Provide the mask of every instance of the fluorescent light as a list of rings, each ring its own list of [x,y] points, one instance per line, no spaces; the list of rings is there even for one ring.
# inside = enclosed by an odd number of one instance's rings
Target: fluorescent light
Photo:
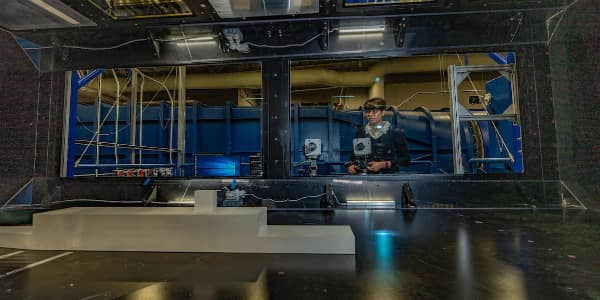
[[[177,47],[178,46],[185,46],[183,47],[190,45],[206,45],[213,44],[213,46],[217,42],[214,36],[201,36],[197,37],[193,37],[184,39],[175,39]]]
[[[80,24],[80,22],[65,14],[64,13],[45,2],[41,0],[31,0],[29,1],[36,5],[55,16],[58,17],[64,21],[71,24],[76,25]]]
[[[182,42],[177,42],[176,45],[181,47],[199,45],[216,45],[216,41],[214,40],[211,40],[207,41],[200,41]]]
[[[166,203],[171,204],[195,204],[195,201],[193,200],[177,200],[175,201],[169,201]]]
[[[338,183],[351,184],[355,184],[360,185],[364,182],[360,181],[351,180],[337,179],[333,179],[333,182]]]
[[[176,45],[179,47],[194,46],[207,45],[217,45],[217,44],[216,40],[205,40],[201,41],[184,41],[176,42]]]
[[[379,207],[394,207],[396,202],[392,201],[367,201],[351,200],[347,200],[345,204],[349,207],[355,206],[354,207],[360,206]]]
[[[210,41],[214,40],[214,37],[212,36],[200,36],[202,37],[187,38],[188,43],[189,42],[196,41]]]
[[[373,39],[377,38],[382,39],[383,37],[383,32],[373,33],[372,33],[352,32],[354,33],[350,33],[342,34],[338,35],[338,39],[341,40],[364,39],[362,40],[369,39]]]
[[[354,27],[340,28],[339,31],[341,34],[350,33],[381,33],[385,32],[385,25],[382,26],[366,27]]]

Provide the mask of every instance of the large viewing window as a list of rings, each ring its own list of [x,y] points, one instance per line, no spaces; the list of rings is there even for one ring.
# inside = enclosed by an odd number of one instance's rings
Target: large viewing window
[[[292,62],[290,78],[291,98],[290,125],[291,176],[335,176],[351,174],[367,175],[523,173],[520,123],[513,54],[474,54],[394,58],[296,61]],[[261,132],[262,77],[260,63],[85,70],[70,72],[69,124],[64,157],[64,176],[90,176],[160,177],[167,176],[206,177],[259,177],[263,174]],[[497,63],[499,58],[507,59],[506,63]]]
[[[348,175],[350,165],[360,166],[359,174],[389,174],[415,173],[434,174],[471,173],[523,173],[520,127],[513,92],[516,88],[511,83],[511,75],[504,72],[499,73],[495,68],[512,69],[514,64],[500,65],[487,54],[462,54],[400,58],[340,60],[295,61],[292,65],[291,77],[292,155],[292,175],[298,176]],[[375,98],[384,99],[387,105],[381,108],[383,112],[382,123],[371,126],[365,114],[372,107],[364,107],[366,100]],[[470,73],[452,91],[450,66],[489,66],[484,71]],[[459,110],[468,116],[460,120],[455,135],[452,112]],[[503,112],[510,108],[516,108],[512,119],[488,117]],[[410,161],[403,163],[399,143],[394,141],[405,141]],[[368,164],[374,161],[384,161],[378,173],[368,169]],[[358,137],[370,137],[370,149],[367,155],[365,146]],[[455,168],[456,156],[460,157],[461,169]],[[390,156],[385,151],[390,148],[396,149]],[[382,125],[380,134],[373,128]],[[450,99],[456,94],[457,105]],[[385,136],[388,131],[392,137],[390,141]],[[367,128],[374,130],[372,134],[366,132]],[[514,63],[514,54],[508,56]]]
[[[193,176],[204,177],[262,176],[260,128],[262,89],[261,70],[260,63],[247,64],[207,65],[88,70],[71,72],[70,110],[74,110],[65,157],[65,176],[114,176],[137,177]]]

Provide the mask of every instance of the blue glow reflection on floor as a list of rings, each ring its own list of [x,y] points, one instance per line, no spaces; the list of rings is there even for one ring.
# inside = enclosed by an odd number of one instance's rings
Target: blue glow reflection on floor
[[[394,251],[394,232],[387,230],[374,230],[375,238],[375,243],[377,259],[378,265],[385,269],[391,268],[392,262],[392,255]]]

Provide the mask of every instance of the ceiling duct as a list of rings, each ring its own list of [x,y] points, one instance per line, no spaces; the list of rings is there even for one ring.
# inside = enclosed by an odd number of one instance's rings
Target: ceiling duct
[[[209,0],[209,2],[220,18],[237,18],[252,17],[275,16],[290,15],[311,14],[319,12],[319,0]]]
[[[193,14],[188,5],[182,0],[86,0],[115,20],[139,19],[146,18],[176,17],[187,16],[192,16]]]
[[[290,77],[290,84],[296,88],[321,87],[325,86],[334,87],[370,87],[376,77],[383,77],[389,74],[437,73],[441,70],[447,70],[449,65],[462,65],[462,58],[455,55],[448,55],[443,57],[443,64],[438,56],[426,56],[392,60],[385,60],[375,64],[364,71],[338,71],[329,69],[325,67],[319,67],[293,70]],[[219,73],[189,73],[186,77],[186,89],[218,89],[241,88],[260,88],[262,84],[262,76],[260,71],[245,71],[241,72]],[[167,77],[161,75],[153,78],[157,81],[147,81],[144,88],[145,91],[157,91],[164,87],[156,82],[163,82],[166,87],[170,89],[175,88],[177,83],[173,76]],[[494,63],[486,54],[471,54],[469,58],[469,63],[475,65],[484,65]],[[115,81],[103,81],[103,89],[110,91],[116,90]],[[121,87],[126,84],[126,78],[120,78]]]
[[[95,26],[96,24],[65,4],[58,0],[12,0],[10,1],[2,1],[2,8],[0,11],[0,26],[15,31],[46,29],[54,29],[74,27]]]

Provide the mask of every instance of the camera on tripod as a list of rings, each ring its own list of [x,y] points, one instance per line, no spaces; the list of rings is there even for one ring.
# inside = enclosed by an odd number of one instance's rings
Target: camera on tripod
[[[345,166],[347,168],[352,165],[356,165],[359,170],[359,174],[363,175],[367,175],[368,160],[367,162],[368,156],[372,154],[371,138],[354,138],[353,141],[353,151],[355,160],[346,163]]]
[[[317,159],[321,156],[322,152],[322,143],[320,139],[305,139],[304,150],[304,154],[307,160],[302,163],[308,163],[308,169],[303,169],[298,172],[310,176],[318,176],[318,170]]]

